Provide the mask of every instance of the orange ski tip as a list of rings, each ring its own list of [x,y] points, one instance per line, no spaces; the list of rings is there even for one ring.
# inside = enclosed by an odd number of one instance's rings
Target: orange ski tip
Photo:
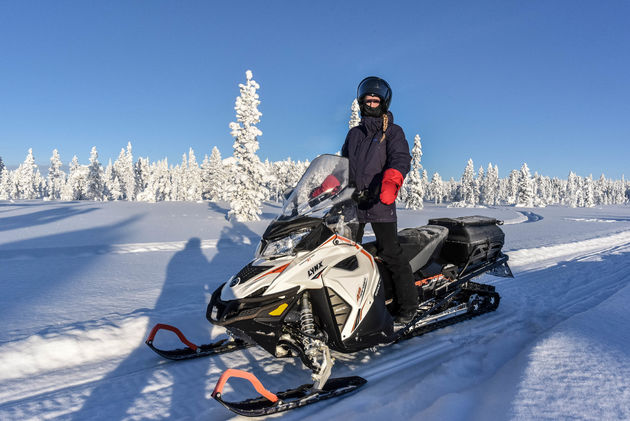
[[[212,398],[221,394],[225,385],[230,377],[238,377],[249,381],[254,387],[257,392],[270,401],[274,403],[278,401],[278,397],[276,395],[264,388],[261,382],[251,373],[242,370],[234,369],[227,369],[221,376],[218,381],[212,394]]]
[[[173,326],[165,324],[157,323],[153,328],[145,342],[148,344],[152,343],[156,335],[159,330],[168,330],[175,333],[179,337],[180,341],[193,350],[197,351],[198,346],[191,342],[187,340],[187,339],[179,329]]]

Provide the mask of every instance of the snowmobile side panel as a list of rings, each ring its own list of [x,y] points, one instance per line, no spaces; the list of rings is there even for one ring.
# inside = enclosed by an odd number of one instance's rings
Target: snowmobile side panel
[[[346,339],[343,343],[344,350],[339,350],[345,352],[354,352],[367,347],[389,342],[393,331],[393,320],[391,315],[385,306],[384,288],[381,282],[373,303],[369,310],[358,323],[358,327],[350,338]]]

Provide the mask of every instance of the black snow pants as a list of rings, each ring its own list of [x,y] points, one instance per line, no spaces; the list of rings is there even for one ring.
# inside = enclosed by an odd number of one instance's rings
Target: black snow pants
[[[408,312],[417,308],[418,302],[418,295],[410,265],[404,255],[397,236],[397,222],[370,222],[376,238],[377,252],[379,257],[383,260],[387,269],[391,272],[395,296],[400,312]],[[356,241],[357,243],[361,243],[366,223],[360,223]]]

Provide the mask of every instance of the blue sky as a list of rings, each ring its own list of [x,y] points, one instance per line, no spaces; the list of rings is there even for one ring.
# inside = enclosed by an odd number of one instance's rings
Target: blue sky
[[[153,161],[166,157],[175,165],[192,146],[199,162],[216,145],[225,158],[233,153],[228,124],[235,119],[233,105],[248,68],[261,86],[260,158],[277,160],[289,157],[302,160],[341,149],[357,84],[365,76],[378,75],[389,81],[394,91],[391,109],[411,143],[416,132],[423,138],[423,167],[444,177],[460,177],[469,157],[477,167],[498,164],[502,178],[526,161],[532,171],[565,178],[571,169],[581,175],[630,176],[630,25],[630,1],[391,1],[330,2],[284,1],[10,1],[0,0],[0,155],[7,164],[19,164],[32,146],[37,162],[46,166],[55,147],[66,164],[76,154],[86,164],[91,147],[96,145],[103,163],[116,158],[121,148],[131,140],[135,157],[147,156]]]

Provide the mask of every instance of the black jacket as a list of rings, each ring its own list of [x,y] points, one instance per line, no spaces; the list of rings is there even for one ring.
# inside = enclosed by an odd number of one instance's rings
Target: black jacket
[[[359,204],[358,216],[360,222],[396,222],[396,212],[395,203],[388,205],[381,202],[379,198],[383,173],[386,169],[393,168],[399,171],[404,177],[408,172],[410,168],[411,157],[409,153],[409,146],[401,127],[393,123],[393,115],[388,111],[388,126],[385,133],[385,138],[381,143],[383,123],[382,117],[363,117],[360,124],[349,131],[342,148],[342,156],[349,158],[349,170],[350,182],[355,184],[358,191],[365,191],[369,199]]]

